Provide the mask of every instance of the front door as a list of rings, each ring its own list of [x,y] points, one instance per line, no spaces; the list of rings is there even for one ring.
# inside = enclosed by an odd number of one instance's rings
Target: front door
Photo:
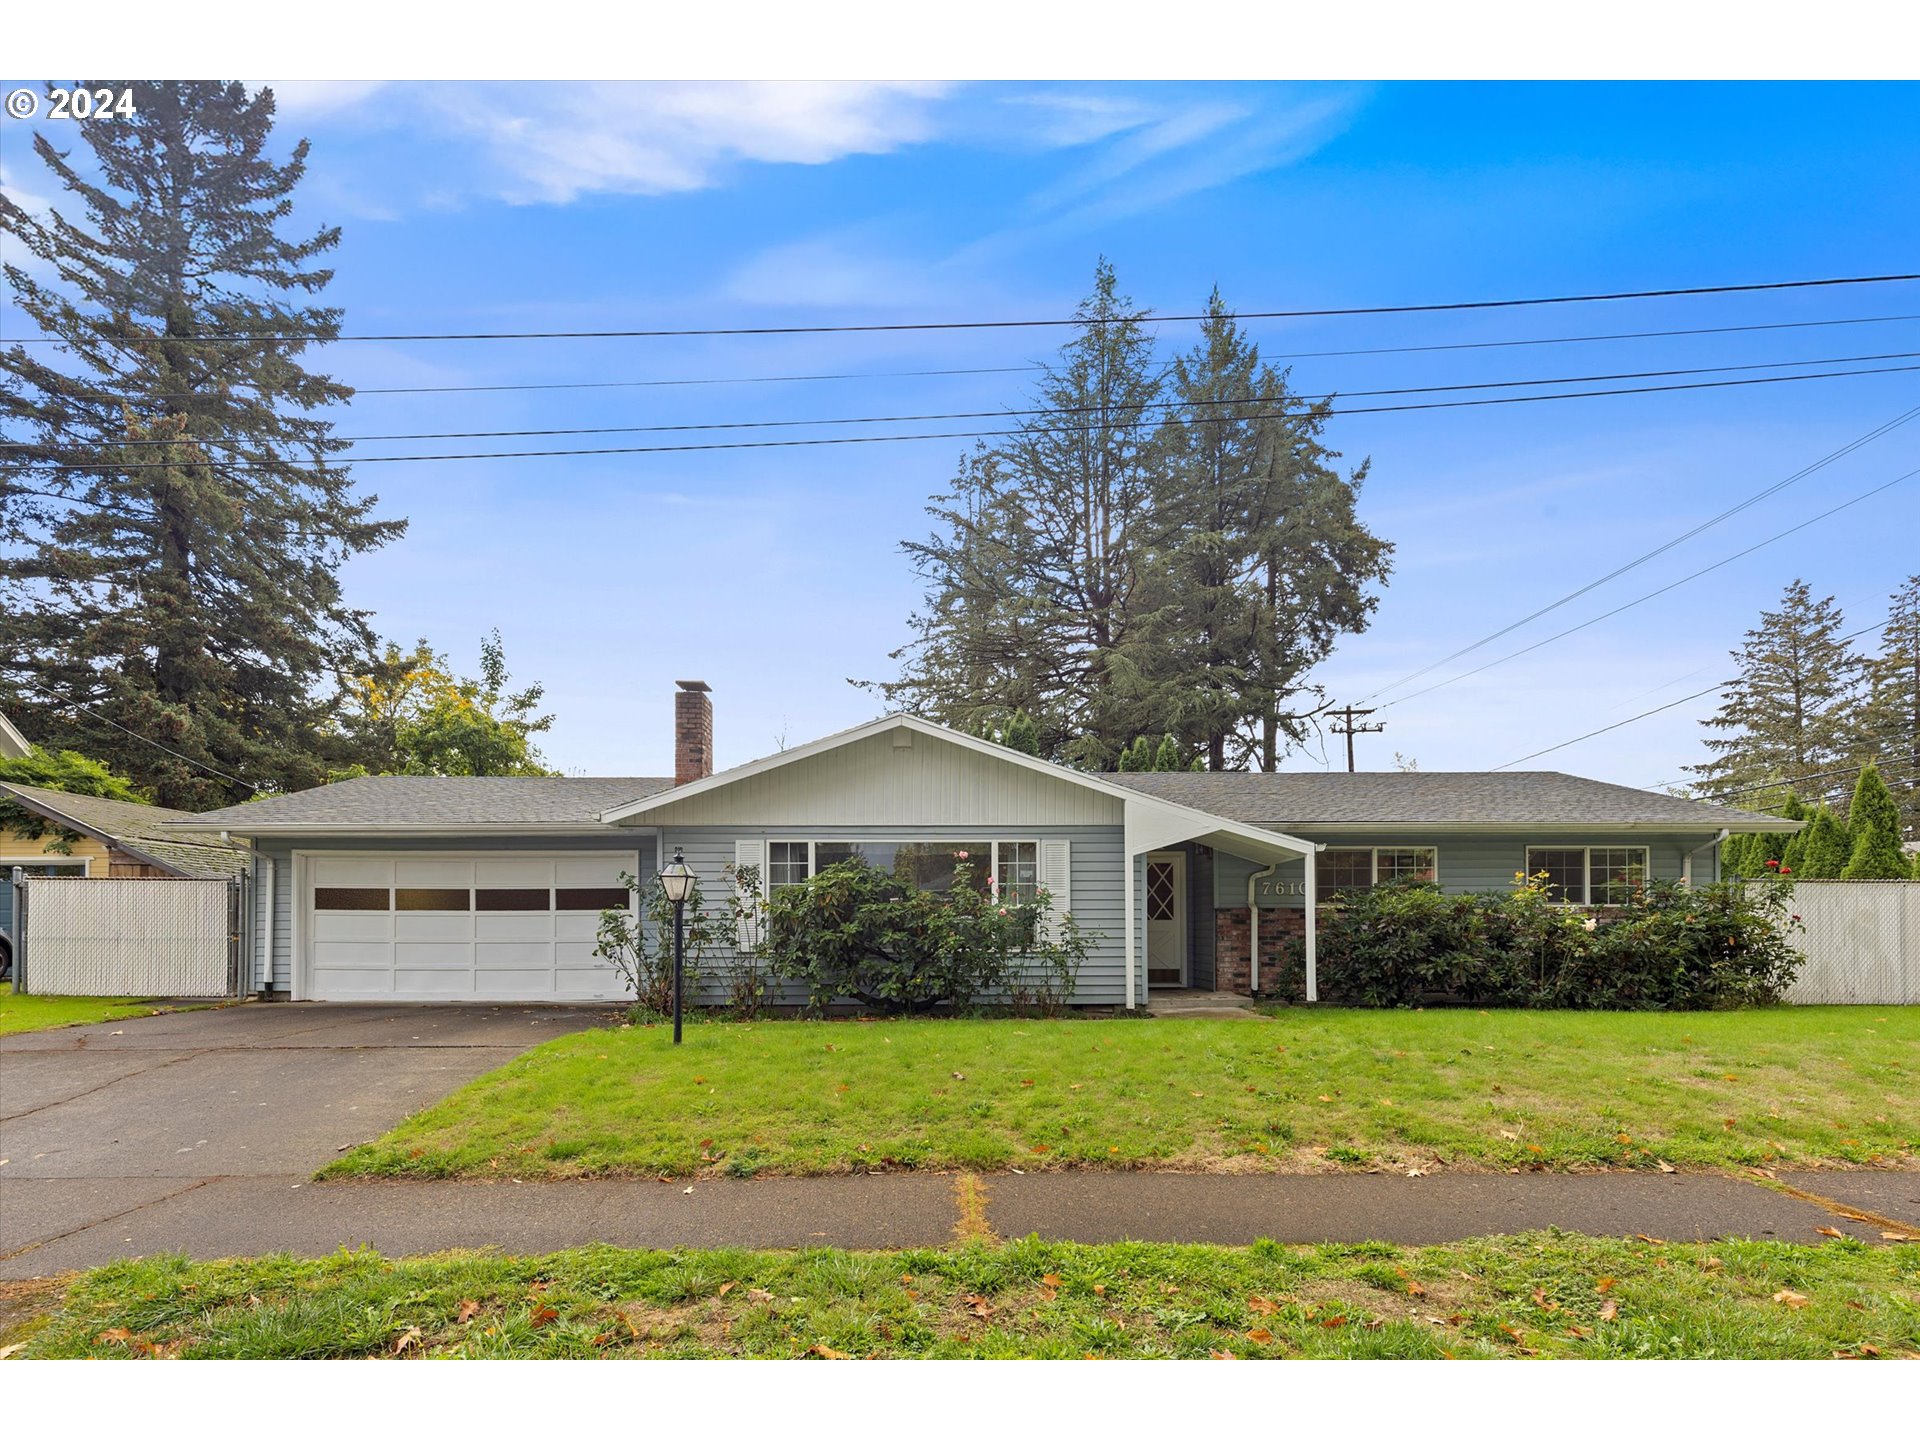
[[[1149,985],[1178,987],[1188,984],[1186,892],[1186,855],[1177,851],[1147,855],[1145,892],[1147,969]]]

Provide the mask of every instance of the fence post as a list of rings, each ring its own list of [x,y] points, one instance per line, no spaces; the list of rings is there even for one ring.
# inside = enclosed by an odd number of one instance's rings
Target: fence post
[[[27,889],[23,866],[13,866],[10,881],[13,888],[12,982],[14,995],[29,994],[26,982],[26,921]]]

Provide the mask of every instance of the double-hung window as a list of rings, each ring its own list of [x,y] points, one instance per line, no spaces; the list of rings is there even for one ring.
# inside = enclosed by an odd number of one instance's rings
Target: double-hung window
[[[1526,851],[1526,875],[1541,878],[1549,898],[1556,903],[1578,906],[1606,906],[1626,904],[1634,892],[1645,885],[1649,872],[1647,847],[1528,847]]]
[[[771,841],[768,847],[767,876],[767,889],[771,891],[806,881],[811,876],[810,852],[812,847],[808,841]]]

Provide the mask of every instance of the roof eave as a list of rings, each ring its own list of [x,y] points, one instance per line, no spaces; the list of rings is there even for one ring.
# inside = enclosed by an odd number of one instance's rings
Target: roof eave
[[[1716,832],[1723,829],[1733,833],[1796,833],[1805,822],[1760,817],[1744,818],[1707,817],[1695,820],[1581,821],[1538,820],[1518,822],[1484,822],[1461,820],[1400,821],[1292,821],[1280,820],[1249,822],[1265,828],[1278,828],[1297,835],[1334,835],[1357,832],[1407,834],[1442,831],[1465,831],[1491,834]]]
[[[584,836],[603,836],[616,832],[604,824],[572,822],[546,823],[518,822],[418,823],[373,822],[315,824],[307,823],[262,824],[242,826],[232,822],[210,825],[188,822],[169,822],[169,828],[179,828],[184,834],[223,833],[253,837],[326,837],[383,835],[448,836],[511,836],[528,834]]]

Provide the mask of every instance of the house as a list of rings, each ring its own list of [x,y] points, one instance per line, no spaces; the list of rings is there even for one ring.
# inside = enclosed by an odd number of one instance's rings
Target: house
[[[1302,980],[1311,994],[1316,905],[1339,891],[1404,876],[1427,877],[1454,892],[1507,887],[1517,871],[1544,872],[1565,904],[1607,905],[1641,878],[1715,880],[1718,843],[1734,832],[1793,830],[1795,823],[1562,774],[1089,774],[1066,769],[909,715],[893,715],[718,773],[711,773],[713,714],[707,685],[683,680],[675,699],[676,774],[668,778],[365,777],[170,822],[171,832],[243,836],[253,843],[261,985],[299,1000],[577,1000],[625,998],[618,976],[592,953],[600,910],[630,903],[620,875],[655,873],[665,855],[681,850],[711,896],[729,866],[755,866],[765,888],[796,882],[847,856],[908,868],[934,886],[951,877],[956,851],[986,860],[1005,894],[1041,885],[1096,938],[1075,997],[1080,1004],[1138,1007],[1161,985],[1252,992]],[[1284,941],[1303,941],[1305,976],[1280,977]]]
[[[0,970],[10,967],[13,950],[13,871],[17,868],[29,875],[71,875],[90,878],[225,878],[246,874],[252,858],[244,846],[219,837],[173,831],[168,822],[192,820],[190,812],[0,781],[0,795],[39,819],[35,826],[0,825],[0,963]]]

